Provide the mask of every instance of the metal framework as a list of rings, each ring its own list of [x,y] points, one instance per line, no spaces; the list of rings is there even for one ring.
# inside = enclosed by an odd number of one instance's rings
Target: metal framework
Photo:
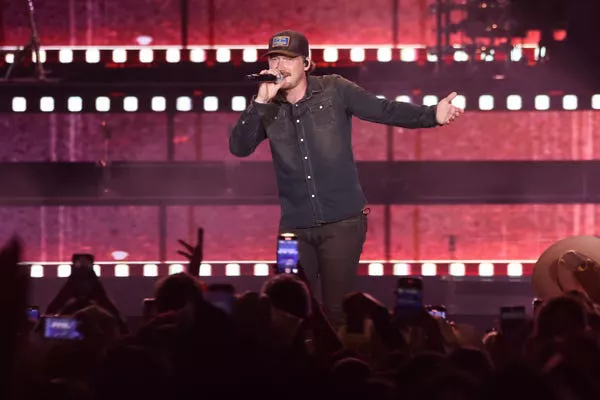
[[[256,90],[255,84],[243,81],[243,76],[257,71],[260,50],[256,48],[138,48],[46,48],[39,51],[49,79],[43,81],[27,79],[27,66],[14,70],[12,79],[0,81],[0,112],[189,112],[242,111]],[[470,61],[464,50],[457,49],[452,56],[443,60],[444,70],[439,70],[439,58],[424,47],[374,48],[342,47],[313,48],[313,57],[319,65],[318,73],[337,73],[357,82],[372,92],[389,99],[427,104],[433,103],[451,91],[459,90],[459,105],[471,110],[491,111],[520,110],[565,110],[600,109],[600,87],[593,80],[566,74],[549,64],[536,63],[536,48],[521,48],[507,55],[509,62],[495,58]],[[0,74],[4,73],[14,59],[13,52],[4,54],[4,64],[0,63]]]
[[[278,204],[277,187],[270,162],[244,162],[232,165],[224,162],[162,162],[56,163],[0,163],[0,186],[6,188],[0,196],[0,204],[5,206],[72,205],[195,205],[202,204],[209,205]],[[600,188],[596,183],[600,170],[600,161],[530,161],[499,162],[495,161],[391,162],[358,162],[359,176],[370,203],[387,205],[398,204],[496,204],[559,203],[600,203]]]

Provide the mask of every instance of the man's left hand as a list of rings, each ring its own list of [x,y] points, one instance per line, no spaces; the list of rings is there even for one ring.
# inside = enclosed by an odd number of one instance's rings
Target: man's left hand
[[[456,91],[452,93],[438,103],[436,111],[436,120],[438,124],[442,125],[446,125],[451,123],[457,118],[464,113],[464,110],[455,106],[450,103],[457,95]]]

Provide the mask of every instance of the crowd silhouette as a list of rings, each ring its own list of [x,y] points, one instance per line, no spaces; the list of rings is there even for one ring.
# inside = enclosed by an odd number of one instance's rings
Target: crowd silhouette
[[[409,399],[600,399],[600,313],[585,291],[573,290],[537,302],[533,318],[513,318],[495,326],[483,337],[474,337],[440,313],[433,315],[424,307],[407,314],[391,310],[366,293],[350,293],[343,299],[344,323],[333,327],[300,271],[298,275],[273,275],[266,280],[261,292],[235,293],[231,284],[206,285],[197,277],[202,257],[202,234],[195,245],[180,242],[189,261],[187,271],[162,278],[145,302],[145,323],[133,332],[91,268],[76,267],[39,319],[27,312],[31,287],[26,269],[19,264],[23,246],[16,237],[7,243],[0,253],[0,304],[3,322],[0,331],[1,399],[48,399],[179,399],[280,398]],[[67,338],[56,333],[62,329],[77,329],[77,336]],[[77,321],[74,328],[64,321]]]

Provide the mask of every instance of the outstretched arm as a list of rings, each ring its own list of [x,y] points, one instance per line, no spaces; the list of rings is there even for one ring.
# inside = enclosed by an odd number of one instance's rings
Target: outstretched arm
[[[454,106],[450,102],[457,94],[453,93],[444,99],[436,106],[425,106],[381,99],[354,83],[342,77],[338,77],[338,89],[343,98],[349,113],[361,119],[372,122],[407,128],[428,128],[446,124],[453,121],[457,116],[461,114],[462,110]]]

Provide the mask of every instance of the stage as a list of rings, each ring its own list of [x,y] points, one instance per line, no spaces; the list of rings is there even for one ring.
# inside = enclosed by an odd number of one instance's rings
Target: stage
[[[399,262],[395,263],[367,262],[361,263],[358,280],[358,290],[366,292],[391,307],[393,302],[393,290],[398,277],[419,273],[424,283],[424,303],[433,305],[444,304],[448,308],[449,318],[455,321],[472,324],[480,330],[490,329],[501,306],[524,305],[530,311],[533,293],[529,275],[533,267],[531,260],[522,262],[494,260],[479,263],[456,261],[451,263],[430,261],[419,263]],[[153,295],[156,282],[166,275],[182,271],[184,263],[116,263],[96,263],[95,268],[110,297],[133,326],[139,325],[141,316],[143,299]],[[232,283],[239,294],[248,291],[260,291],[272,267],[269,263],[235,262],[205,262],[200,271],[201,279],[207,283]],[[63,284],[70,273],[70,265],[66,263],[37,263],[22,266],[29,269],[32,280],[32,296],[30,303],[44,309]]]

